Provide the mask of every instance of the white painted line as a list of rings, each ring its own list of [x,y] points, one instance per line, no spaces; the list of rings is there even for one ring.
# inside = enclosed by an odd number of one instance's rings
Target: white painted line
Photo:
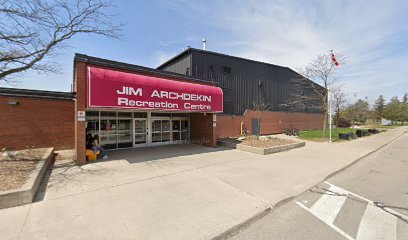
[[[310,208],[308,208],[299,202],[296,202],[298,205],[313,215],[321,220],[325,223],[330,227],[336,231],[344,237],[349,240],[355,240],[355,239],[339,228],[332,223],[328,222],[326,222],[318,216],[313,212],[308,209]]]
[[[322,195],[318,201],[314,203],[314,204],[310,209],[311,213],[312,212],[322,220],[327,223],[333,223],[337,216],[340,210],[345,202],[347,195],[335,195],[337,194],[334,194],[338,192],[336,187],[334,186],[330,186],[329,191]]]
[[[359,198],[368,202],[368,205],[376,206],[373,201],[370,200],[364,197],[349,191],[342,188],[334,185],[328,182],[324,182],[327,184],[331,187],[335,187],[336,188],[338,193],[347,194],[353,195]],[[391,213],[407,221],[408,221],[408,216],[407,216],[396,211],[390,208],[386,207],[383,207],[384,211]],[[380,207],[379,209],[381,209]]]
[[[397,217],[396,217],[377,207],[372,205],[367,205],[367,207],[359,226],[356,239],[359,240],[381,240],[385,239],[390,240],[395,240],[397,236],[396,237],[397,223]]]

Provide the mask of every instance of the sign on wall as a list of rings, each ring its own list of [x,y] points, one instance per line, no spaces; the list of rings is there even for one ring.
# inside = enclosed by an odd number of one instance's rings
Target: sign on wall
[[[80,121],[85,121],[86,115],[85,111],[78,111],[77,114],[77,120]]]
[[[223,93],[221,88],[212,86],[184,82],[167,79],[136,74],[95,67],[88,67],[87,98],[88,107],[124,108],[137,109],[153,109],[183,111],[206,112],[223,112]]]

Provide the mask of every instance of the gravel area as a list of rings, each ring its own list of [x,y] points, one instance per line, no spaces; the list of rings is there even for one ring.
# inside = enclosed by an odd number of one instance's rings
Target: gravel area
[[[245,145],[262,148],[266,148],[283,145],[294,143],[296,143],[296,141],[274,137],[269,137],[263,136],[259,137],[255,136],[248,136],[243,139],[244,140],[239,140],[236,138],[225,138],[221,140],[223,141],[235,143],[241,143]]]
[[[23,186],[26,182],[35,168],[41,158],[46,152],[48,148],[43,148],[39,149],[23,150],[17,151],[13,151],[1,152],[0,159],[0,191],[4,191],[8,190],[17,189]]]

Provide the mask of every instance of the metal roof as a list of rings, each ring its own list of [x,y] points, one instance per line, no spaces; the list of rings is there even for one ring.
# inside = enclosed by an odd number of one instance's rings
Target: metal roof
[[[69,92],[48,91],[42,90],[21,89],[15,88],[0,88],[0,96],[15,97],[24,97],[33,98],[54,99],[62,99],[71,100],[75,99],[75,93]]]
[[[76,53],[75,56],[74,61],[89,63],[94,65],[130,71],[152,75],[179,80],[183,80],[210,85],[213,84],[212,83],[205,80],[193,77],[187,75],[170,72],[142,66],[126,63],[105,59],[89,56],[82,54]]]
[[[205,50],[194,48],[188,47],[188,48],[158,66],[157,69],[160,69],[170,63],[182,56],[193,51],[197,52],[210,54],[225,57],[241,60],[258,63],[267,65],[272,66],[278,67],[287,68],[293,71],[293,70],[288,67],[278,65],[260,61],[258,61],[246,58],[234,56],[216,52]]]

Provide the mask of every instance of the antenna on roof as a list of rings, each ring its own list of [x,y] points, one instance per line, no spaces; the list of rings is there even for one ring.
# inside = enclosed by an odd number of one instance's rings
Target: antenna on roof
[[[206,40],[204,37],[202,41],[203,43],[203,50],[206,50]]]

